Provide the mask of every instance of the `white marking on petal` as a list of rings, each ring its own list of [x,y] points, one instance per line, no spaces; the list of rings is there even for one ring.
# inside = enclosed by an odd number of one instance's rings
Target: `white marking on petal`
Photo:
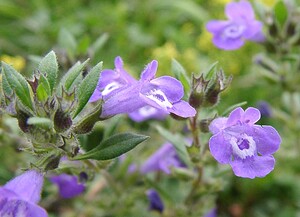
[[[121,85],[117,82],[114,81],[112,82],[105,86],[105,87],[102,92],[102,95],[105,96],[107,95],[114,90],[122,86],[123,85]]]
[[[157,109],[153,107],[149,106],[145,106],[141,108],[139,110],[138,108],[138,112],[141,116],[145,117],[148,117],[156,113],[157,111]]]
[[[154,89],[149,92],[145,94],[145,96],[155,102],[159,105],[164,109],[167,110],[168,108],[172,108],[173,106],[167,98],[166,96],[161,90],[157,89]]]
[[[231,137],[230,142],[231,146],[232,144],[233,152],[237,155],[242,159],[244,159],[247,157],[254,156],[254,155],[256,151],[256,144],[252,137],[245,134],[242,135],[238,137]]]

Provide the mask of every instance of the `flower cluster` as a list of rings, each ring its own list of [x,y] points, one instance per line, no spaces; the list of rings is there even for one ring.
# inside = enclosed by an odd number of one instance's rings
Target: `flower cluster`
[[[209,141],[209,147],[213,156],[219,163],[226,164],[230,164],[235,174],[240,177],[251,178],[260,177],[264,177],[274,169],[275,160],[272,154],[276,152],[279,148],[281,141],[280,135],[278,133],[272,126],[262,126],[254,124],[260,119],[260,113],[258,109],[250,107],[244,111],[240,106],[230,113],[229,118],[217,118],[210,124],[209,128],[213,135]]]
[[[115,70],[102,70],[97,87],[90,99],[90,103],[103,98],[104,103],[103,104],[101,117],[104,118],[122,113],[128,113],[133,120],[142,121],[151,118],[162,118],[167,114],[173,113],[174,114],[185,118],[194,116],[196,113],[195,109],[185,101],[181,100],[184,94],[181,82],[174,78],[169,76],[163,76],[155,79],[155,76],[158,65],[156,59],[149,63],[141,74],[140,80],[136,80],[125,71],[123,67],[123,63],[120,57],[115,58]]]
[[[259,42],[263,41],[264,37],[262,33],[262,22],[255,20],[255,15],[251,5],[248,1],[243,0],[239,2],[232,2],[226,5],[225,13],[228,19],[229,20],[213,20],[207,23],[206,27],[208,31],[213,34],[213,42],[215,46],[221,49],[228,50],[234,50],[240,48],[244,43],[244,39]]]

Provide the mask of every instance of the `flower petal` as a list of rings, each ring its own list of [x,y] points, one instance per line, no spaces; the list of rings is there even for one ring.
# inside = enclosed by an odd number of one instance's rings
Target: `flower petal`
[[[146,192],[149,202],[149,209],[151,210],[155,210],[161,213],[162,213],[164,209],[164,205],[159,195],[156,191],[157,190],[151,189]]]
[[[127,84],[127,81],[121,77],[120,78],[120,74],[113,70],[107,69],[106,69],[101,72],[97,86],[94,92],[89,101],[90,102],[94,102],[102,98],[102,96],[105,98],[107,98],[115,91],[121,87]]]
[[[135,80],[123,67],[123,59],[122,61],[121,57],[117,56],[115,59],[115,69],[116,71],[120,76],[122,78],[127,82],[125,83],[132,83],[136,82],[136,78]]]
[[[210,133],[211,131],[214,134],[216,134],[222,130],[226,127],[227,119],[229,118],[219,117],[221,118],[217,118],[213,120],[209,126]]]
[[[227,26],[231,23],[230,21],[220,20],[221,21],[217,20],[211,20],[213,21],[209,21],[206,25],[206,29],[210,32],[214,34],[219,34],[223,32],[223,31],[226,27]]]
[[[183,167],[185,166],[180,160],[175,149],[171,143],[164,143],[161,148],[157,150],[154,154],[149,157],[147,161],[141,166],[140,170],[143,174],[155,171],[162,171],[167,174],[170,174],[170,168],[173,167]]]
[[[34,170],[29,170],[22,174],[9,181],[8,183],[4,185],[4,188],[12,191],[18,195],[22,200],[28,201],[33,203],[37,203],[40,200],[41,192],[43,184],[43,179],[44,179],[42,174]]]
[[[231,145],[228,140],[225,139],[223,131],[211,137],[209,141],[209,145],[210,151],[213,156],[219,163],[226,164],[230,162],[231,160],[232,153],[232,149]]]
[[[236,38],[224,37],[224,35],[222,34],[218,35],[215,35],[212,40],[215,46],[221,49],[226,50],[234,50],[238,49],[244,45],[244,41],[241,36]]]
[[[168,100],[172,103],[179,101],[184,95],[184,90],[182,85],[180,81],[172,77],[168,76],[164,76],[157,78],[150,81],[151,86],[154,85],[152,88],[157,88],[161,90],[167,96]]]
[[[256,41],[262,41],[263,38],[261,37],[257,37],[260,35],[257,33],[261,33],[260,36],[262,35],[262,29],[263,25],[262,22],[258,21],[253,21],[250,23],[248,23],[246,28],[243,34],[243,37],[249,40]]]
[[[35,216],[42,217],[46,217],[48,216],[46,211],[41,207],[33,203],[18,199],[10,199],[4,198],[0,196],[0,216],[16,216],[31,217]]]
[[[59,193],[62,198],[71,198],[77,196],[82,193],[85,189],[85,186],[81,183],[78,182],[78,180],[77,176],[65,174],[61,174],[57,176],[53,176],[49,178],[51,182],[57,185],[59,189]]]
[[[242,117],[244,113],[244,111],[241,107],[237,107],[239,108],[234,109],[229,115],[227,122],[227,127],[237,124],[239,122],[241,122]]]
[[[137,84],[120,88],[118,92],[103,103],[101,117],[103,118],[114,115],[124,113],[130,113],[144,106],[146,106],[146,103],[142,100],[141,99],[139,94],[141,86],[141,85],[142,84],[138,83]]]
[[[270,173],[274,168],[275,164],[275,160],[273,156],[269,155],[267,156],[256,156],[251,158],[247,158],[244,160],[235,160],[231,162],[231,164],[234,174],[237,176],[245,178],[250,178],[252,179],[256,177],[263,177]]]
[[[243,0],[239,2],[232,2],[226,5],[225,12],[226,16],[231,20],[245,19],[246,20],[253,20],[255,17],[254,12],[251,5],[248,1]]]
[[[251,107],[250,107],[246,109],[243,115],[242,119],[243,123],[251,124],[251,125],[257,122],[260,118],[261,117],[260,112],[258,109]]]
[[[184,118],[193,117],[196,115],[196,111],[188,102],[181,100],[181,101],[174,103],[172,108],[169,108],[168,111],[179,116]]]
[[[159,109],[147,105],[141,108],[140,108],[133,112],[128,114],[131,119],[136,122],[141,122],[150,119],[156,119],[161,120],[165,118],[168,114],[168,113],[163,110]]]
[[[157,70],[158,64],[159,63],[155,60],[152,61],[146,66],[144,70],[141,74],[141,80],[144,81],[148,81],[152,80],[155,76]]]
[[[279,149],[281,141],[281,138],[277,131],[271,126],[262,126],[254,125],[253,131],[253,135],[252,136],[256,144],[258,152],[262,155],[269,155],[274,153]]]

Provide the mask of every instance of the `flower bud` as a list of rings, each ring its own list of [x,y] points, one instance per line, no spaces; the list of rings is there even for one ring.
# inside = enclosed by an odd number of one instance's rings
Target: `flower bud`
[[[210,119],[203,119],[201,120],[199,126],[200,124],[200,128],[201,132],[207,133],[208,131],[209,133],[209,124],[210,124],[212,120]]]
[[[27,109],[21,108],[23,107],[16,102],[16,104],[15,109],[17,114],[16,117],[18,121],[18,124],[20,128],[24,133],[28,133],[30,129],[31,126],[27,124],[27,121],[31,116],[28,111],[25,110]]]
[[[71,127],[72,123],[72,121],[71,117],[69,113],[65,112],[60,108],[55,112],[54,119],[54,129],[58,132],[63,132],[67,130]]]
[[[203,74],[198,78],[197,79],[193,73],[192,80],[192,85],[191,89],[192,89],[191,93],[189,97],[189,104],[195,108],[196,109],[200,107],[203,104],[205,96],[205,92],[207,88],[207,86],[209,82],[204,79]]]
[[[205,99],[205,105],[208,106],[212,106],[216,105],[219,101],[219,94],[227,88],[231,82],[232,78],[231,76],[227,79],[226,79],[223,71],[221,69],[217,74],[215,80],[211,80],[212,83],[208,88],[206,92]]]

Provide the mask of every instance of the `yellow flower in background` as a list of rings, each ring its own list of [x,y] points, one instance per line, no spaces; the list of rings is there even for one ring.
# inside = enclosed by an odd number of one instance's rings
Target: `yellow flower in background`
[[[224,5],[230,2],[232,2],[232,0],[215,0],[214,2],[218,4],[223,4]]]
[[[194,32],[195,28],[194,24],[193,24],[189,22],[188,22],[184,24],[181,29],[185,34],[192,34]]]
[[[168,59],[177,58],[178,54],[178,52],[175,44],[171,42],[167,42],[161,47],[155,48],[152,53],[152,55],[154,58],[155,59],[166,58]]]
[[[215,46],[212,43],[212,34],[210,33],[204,28],[202,31],[202,33],[198,36],[197,41],[197,48],[202,51],[209,51]]]
[[[267,6],[272,7],[276,2],[276,0],[261,0],[262,3]]]
[[[2,55],[1,57],[0,55],[0,60],[6,63],[11,65],[18,71],[20,71],[25,68],[26,62],[24,58],[20,56],[16,56]]]

